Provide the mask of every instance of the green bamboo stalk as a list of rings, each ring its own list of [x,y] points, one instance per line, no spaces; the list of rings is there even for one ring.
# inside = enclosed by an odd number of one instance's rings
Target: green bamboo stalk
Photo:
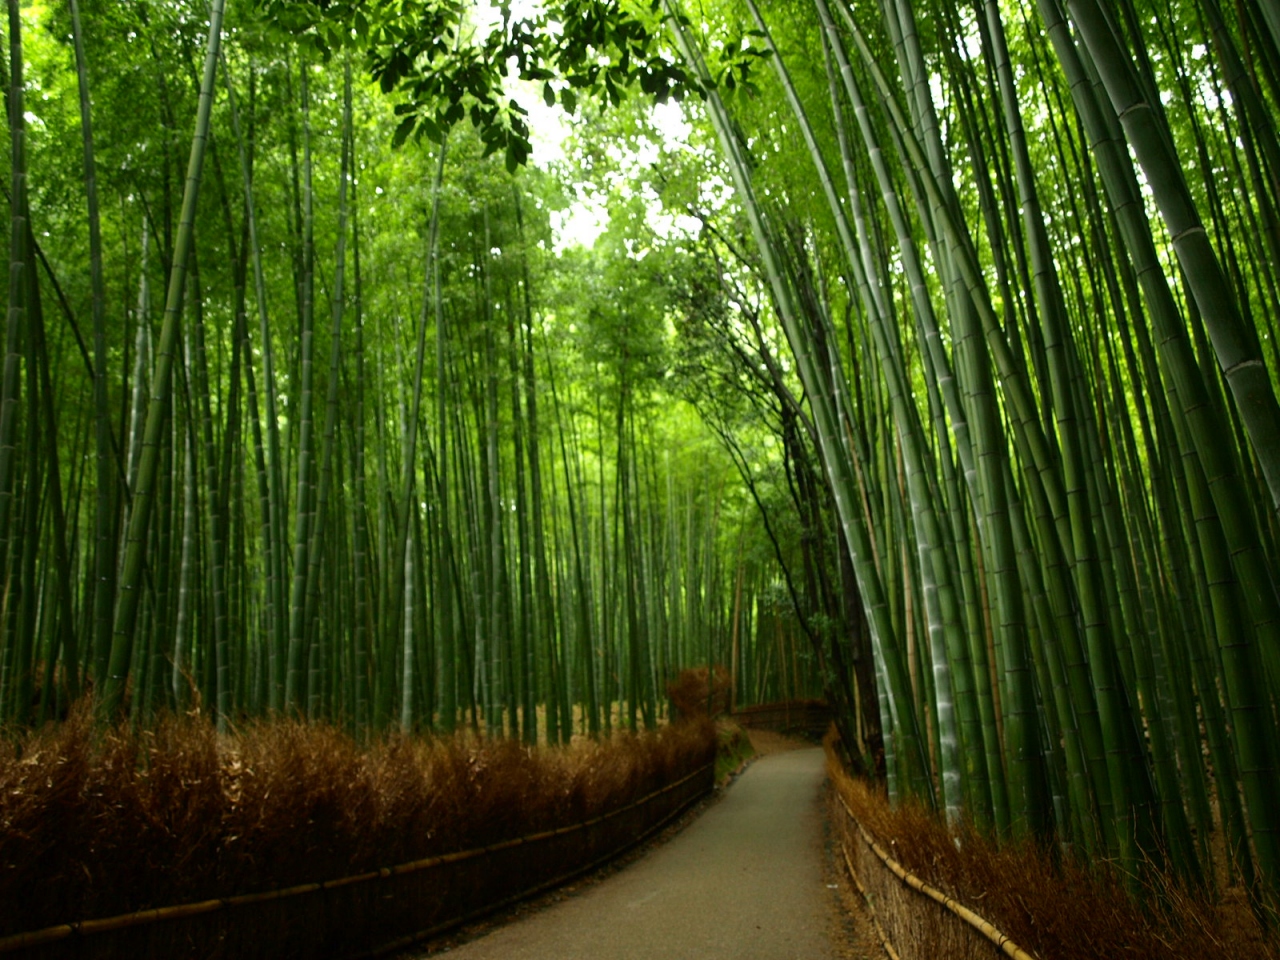
[[[10,183],[10,238],[8,308],[6,317],[4,370],[0,390],[0,582],[8,584],[13,574],[9,566],[13,550],[11,528],[17,469],[17,416],[20,397],[21,335],[27,324],[25,296],[27,288],[26,244],[28,233],[25,98],[20,6],[16,0],[9,0],[9,75],[8,102],[11,160]],[[9,712],[3,700],[13,689],[12,641],[9,636],[9,613],[12,608],[6,604],[0,616],[0,636],[4,639],[5,655],[3,673],[0,677],[0,714],[8,718]]]
[[[172,376],[173,354],[177,341],[189,253],[208,132],[221,31],[226,0],[213,0],[205,63],[184,196],[157,356],[157,367],[150,392],[142,455],[137,481],[132,491],[132,505],[107,674],[102,694],[100,717],[113,718],[120,710],[129,669],[147,545],[148,524],[154,504],[161,434]],[[10,17],[16,16],[16,0],[9,0],[14,9]],[[3,446],[0,442],[0,461],[3,457]]]
[[[320,585],[324,540],[325,523],[331,492],[337,424],[338,391],[341,372],[341,332],[345,309],[345,281],[349,182],[352,163],[349,147],[352,130],[352,91],[350,63],[344,64],[342,139],[339,184],[337,234],[334,277],[331,299],[330,359],[328,377],[323,443],[320,458],[320,475],[317,494],[315,520],[310,532],[311,542],[307,550],[306,597],[304,612],[304,630],[311,630],[320,605]]]
[[[353,613],[355,620],[353,634],[354,708],[352,716],[357,729],[368,729],[372,724],[370,692],[373,669],[370,656],[376,631],[371,622],[373,586],[371,582],[366,466],[366,370],[364,336],[363,278],[361,269],[358,177],[353,177],[351,186],[352,214],[352,233],[356,382],[355,423],[353,443],[354,526],[353,575],[354,602]],[[447,591],[442,590],[436,595],[442,598],[436,608],[447,605]],[[453,730],[451,722],[446,729]]]
[[[265,457],[261,451],[261,430],[251,361],[248,372],[251,398],[251,413],[260,472],[266,470],[268,499],[263,512],[264,538],[270,630],[268,701],[273,710],[283,710],[284,670],[287,649],[284,557],[287,507],[284,492],[284,467],[277,408],[273,340],[269,324],[266,289],[253,188],[252,172],[240,124],[235,90],[227,63],[222,57],[223,73],[227,87],[229,112],[236,141],[245,200],[245,219],[247,228],[261,343],[265,400],[267,445]]]
[[[86,198],[89,225],[90,273],[93,318],[95,435],[96,451],[95,573],[93,591],[93,631],[91,646],[104,662],[111,643],[111,621],[115,592],[118,516],[115,486],[116,468],[114,462],[107,385],[107,350],[105,326],[106,297],[104,288],[102,246],[89,84],[78,0],[69,0],[76,60],[83,145]]]
[[[1230,387],[1270,490],[1274,509],[1280,510],[1280,412],[1267,368],[1248,337],[1239,308],[1183,179],[1182,168],[1166,129],[1140,89],[1128,53],[1122,49],[1096,0],[1068,0],[1068,8],[1097,68],[1108,96],[1151,186],[1156,203],[1170,233],[1171,242],[1210,335],[1224,377]]]
[[[383,609],[393,616],[393,623],[401,626],[404,606],[403,595],[407,571],[405,559],[409,534],[410,510],[416,483],[416,452],[418,425],[420,421],[426,338],[427,305],[435,302],[435,296],[427,297],[425,290],[418,326],[411,407],[407,415],[403,448],[403,477],[398,499],[398,522],[391,554],[392,568],[387,600],[390,606]],[[428,245],[428,269],[431,280],[425,287],[435,290],[435,262],[438,256],[438,239],[441,189],[447,146],[446,140],[441,143],[438,153],[432,191],[432,207]],[[412,680],[410,675],[403,679],[406,692]]]
[[[824,378],[817,368],[782,269],[773,255],[774,242],[749,180],[749,168],[718,95],[712,90],[708,95],[711,114],[733,177],[740,201],[749,218],[756,243],[770,279],[770,287],[812,403],[822,445],[824,463],[830,475],[845,540],[857,570],[877,655],[884,663],[894,690],[888,704],[893,723],[903,740],[911,791],[931,801],[932,792],[925,775],[928,767],[905,672],[879,578],[871,563],[871,545],[861,517],[850,502],[850,495],[856,488],[847,451],[840,439],[836,413],[822,387]],[[706,69],[674,10],[668,5],[677,44],[687,61],[695,65],[706,82]]]
[[[289,602],[288,641],[283,709],[287,713],[300,712],[305,696],[304,662],[308,654],[306,608],[308,561],[316,515],[314,471],[313,358],[314,338],[314,198],[311,136],[309,66],[304,62],[299,71],[303,129],[301,267],[299,302],[300,318],[298,348],[299,389],[298,442],[292,581]]]
[[[1056,4],[1043,0],[1039,9],[1068,78],[1079,114],[1095,151],[1108,197],[1147,300],[1161,356],[1177,396],[1175,423],[1184,418],[1197,456],[1194,462],[1183,460],[1189,483],[1203,476],[1218,519],[1197,524],[1199,549],[1210,591],[1227,703],[1236,734],[1234,739],[1251,820],[1261,818],[1254,827],[1255,842],[1259,842],[1259,866],[1271,891],[1280,858],[1274,849],[1277,826],[1273,820],[1274,723],[1262,705],[1260,650],[1280,619],[1275,613],[1275,591],[1258,543],[1256,529],[1247,518],[1246,500],[1225,442],[1225,431],[1217,420],[1177,308],[1162,275],[1132,167],[1108,122],[1080,62],[1080,57]],[[1240,621],[1242,593],[1254,631]]]
[[[218,453],[215,442],[207,354],[202,291],[199,276],[198,257],[192,243],[191,270],[194,296],[192,300],[192,347],[194,363],[193,382],[201,442],[204,456],[203,463],[208,518],[206,524],[207,548],[210,565],[210,578],[212,610],[216,701],[211,705],[215,708],[219,730],[224,733],[227,728],[227,712],[230,708],[230,675],[225,568],[224,499]]]

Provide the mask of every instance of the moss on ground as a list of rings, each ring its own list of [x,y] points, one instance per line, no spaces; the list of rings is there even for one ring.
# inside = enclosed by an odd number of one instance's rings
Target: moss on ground
[[[721,719],[716,722],[717,735],[716,780],[717,785],[723,785],[750,759],[755,756],[755,750],[745,730],[731,721]]]

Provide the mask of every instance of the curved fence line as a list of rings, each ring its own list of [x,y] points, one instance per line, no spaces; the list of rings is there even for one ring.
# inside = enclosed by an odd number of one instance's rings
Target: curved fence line
[[[305,934],[310,921],[302,915],[310,900],[325,900],[321,923],[327,928],[335,926],[331,911],[338,899],[365,917],[352,917],[339,941],[312,933],[307,943],[285,944],[278,930],[239,931],[234,956],[293,957],[327,956],[378,955],[455,927],[588,872],[659,831],[714,787],[714,766],[711,762],[629,804],[585,821],[469,850],[438,855],[333,880],[146,910],[0,937],[0,954],[22,953],[34,957],[118,956],[127,953],[106,934],[140,933],[139,929],[161,925],[180,926],[183,920],[202,925],[189,931],[170,930],[162,937],[148,937],[140,953],[130,944],[128,956],[226,956],[222,943],[235,914],[258,911],[260,925],[282,924],[294,934]],[[361,927],[396,935],[367,949],[378,936],[359,934]],[[428,873],[448,870],[447,882],[422,883]],[[444,909],[426,902],[432,893],[439,893]],[[420,888],[405,895],[395,888],[408,885]],[[414,923],[421,916],[432,918],[430,923]],[[278,916],[294,908],[296,917]],[[521,871],[531,882],[520,882]],[[387,910],[386,900],[398,900]]]
[[[490,904],[458,918],[407,935],[379,946],[373,950],[355,956],[350,960],[365,960],[394,952],[500,910],[519,901],[533,897],[601,867],[631,848],[643,842],[667,826],[714,787],[714,762],[650,794],[635,803],[632,807],[654,799],[687,783],[700,775],[710,778],[705,790],[693,794],[669,812],[657,823],[619,847],[607,851],[600,856],[568,873],[552,878],[495,903]],[[521,838],[525,842],[575,830],[605,819],[613,814],[607,814],[582,824]]]
[[[858,820],[837,790],[836,796],[841,806],[865,844],[894,875],[906,886],[928,897],[948,910],[992,943],[998,950],[1014,960],[1038,960],[1034,956],[1019,946],[1003,932],[969,908],[928,884],[907,870],[878,845]],[[842,842],[842,852],[851,875],[870,906],[870,899],[854,871],[847,847]],[[876,928],[890,957],[896,956],[877,919]]]

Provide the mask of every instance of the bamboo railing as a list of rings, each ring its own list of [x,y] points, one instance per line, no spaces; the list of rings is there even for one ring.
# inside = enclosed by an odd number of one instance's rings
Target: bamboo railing
[[[991,948],[1013,960],[1038,960],[996,927],[972,910],[909,872],[880,846],[857,819],[842,796],[835,792],[839,807],[847,819],[840,832],[842,855],[851,878],[860,891],[869,910],[877,937],[891,960],[954,960],[990,956]],[[897,888],[912,890],[942,907],[962,923],[939,923],[936,909],[925,905],[921,899],[894,897],[892,887],[867,877],[871,885],[878,888],[878,895],[865,885],[854,860],[860,860],[858,849],[850,849],[850,824],[865,849],[873,854],[880,865],[898,881]],[[895,939],[886,926],[899,934]],[[877,913],[876,900],[882,909]]]

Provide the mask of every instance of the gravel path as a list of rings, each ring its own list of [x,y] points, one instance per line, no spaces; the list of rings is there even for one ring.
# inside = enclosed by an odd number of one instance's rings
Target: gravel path
[[[822,815],[818,797],[824,775],[822,750],[811,748],[764,756],[751,765],[721,799],[673,839],[625,869],[582,893],[447,952],[461,960],[600,960],[833,960],[837,955],[830,941],[833,893],[824,882],[821,845]]]

